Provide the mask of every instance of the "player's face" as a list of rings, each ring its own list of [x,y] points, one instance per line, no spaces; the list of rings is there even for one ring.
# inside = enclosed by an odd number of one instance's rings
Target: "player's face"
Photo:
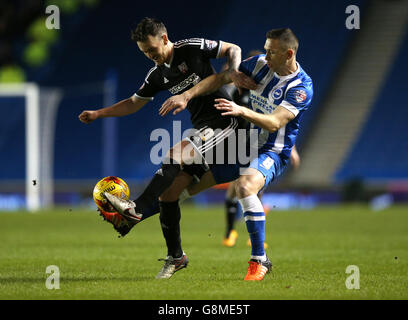
[[[168,40],[166,35],[160,36],[154,36],[148,35],[147,41],[141,42],[136,42],[139,48],[147,57],[153,61],[158,65],[161,65],[166,62],[167,58],[167,54],[166,45]]]
[[[280,40],[276,39],[270,39],[268,38],[265,43],[265,44],[264,48],[266,52],[266,56],[265,58],[267,62],[268,67],[273,70],[279,70],[283,65],[284,67],[288,58],[287,50],[282,49],[280,45]]]

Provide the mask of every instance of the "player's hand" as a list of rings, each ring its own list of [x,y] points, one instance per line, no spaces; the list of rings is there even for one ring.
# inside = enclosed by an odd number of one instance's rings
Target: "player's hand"
[[[243,73],[238,71],[231,71],[230,73],[230,77],[234,84],[237,88],[239,92],[239,94],[242,94],[242,88],[245,88],[250,90],[254,90],[257,88],[257,84],[254,80]]]
[[[215,99],[215,108],[219,110],[224,111],[221,115],[226,116],[240,116],[244,115],[244,111],[245,107],[240,106],[235,103],[235,102],[227,100],[228,99],[218,98],[220,99]]]
[[[176,95],[169,98],[165,101],[159,110],[159,115],[162,116],[166,116],[171,110],[175,109],[173,113],[173,115],[175,115],[184,110],[187,106],[188,101],[187,100],[184,95],[180,94],[182,95]]]
[[[80,121],[86,124],[88,124],[97,119],[98,118],[98,114],[97,111],[84,110],[78,117]]]
[[[290,162],[293,168],[296,170],[299,168],[300,164],[300,157],[297,151],[295,146],[294,146],[291,151],[290,158]]]

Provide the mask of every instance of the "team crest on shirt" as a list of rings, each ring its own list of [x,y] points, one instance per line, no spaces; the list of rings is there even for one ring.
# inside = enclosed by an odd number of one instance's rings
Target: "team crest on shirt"
[[[295,93],[295,98],[298,103],[300,103],[306,100],[307,96],[306,92],[303,90],[296,90]]]
[[[179,70],[184,74],[187,73],[188,69],[187,64],[184,62],[183,62],[179,65],[178,66]]]
[[[200,134],[201,141],[202,140],[204,142],[208,140],[214,136],[214,130],[210,128],[208,128],[204,130],[205,131]]]
[[[274,90],[272,94],[274,99],[277,100],[281,98],[283,94],[283,90],[280,88],[276,88],[278,89]]]

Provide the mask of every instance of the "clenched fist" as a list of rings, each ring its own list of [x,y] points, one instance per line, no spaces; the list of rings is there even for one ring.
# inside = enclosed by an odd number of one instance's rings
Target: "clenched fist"
[[[84,110],[78,117],[81,122],[88,124],[97,119],[98,118],[98,114],[97,111]]]

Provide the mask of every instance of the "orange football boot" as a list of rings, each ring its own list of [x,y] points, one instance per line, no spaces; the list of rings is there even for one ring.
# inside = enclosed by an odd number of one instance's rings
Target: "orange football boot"
[[[264,279],[265,274],[271,271],[272,265],[271,261],[267,258],[267,260],[263,262],[259,260],[251,259],[249,263],[248,271],[244,279],[246,281],[259,281]]]

